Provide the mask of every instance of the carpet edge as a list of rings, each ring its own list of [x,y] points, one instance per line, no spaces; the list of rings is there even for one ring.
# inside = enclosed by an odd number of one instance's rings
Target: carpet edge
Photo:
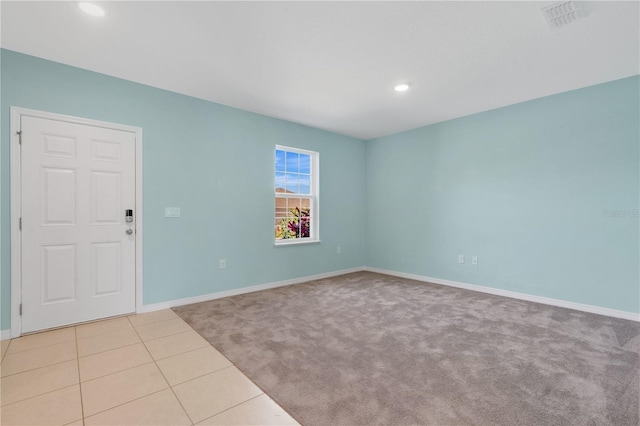
[[[574,302],[517,292],[478,285],[419,275],[372,267],[364,267],[364,271],[371,272],[435,284],[447,286],[489,294],[553,306],[591,313],[616,318],[640,322],[640,313],[636,313]]]

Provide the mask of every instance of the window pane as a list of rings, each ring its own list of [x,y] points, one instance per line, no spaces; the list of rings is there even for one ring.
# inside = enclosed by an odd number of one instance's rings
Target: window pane
[[[294,173],[286,173],[286,192],[291,193],[299,193],[299,175]]]
[[[303,214],[300,219],[299,233],[299,237],[302,238],[309,238],[310,236],[310,221],[311,219],[308,214],[308,210],[307,209],[307,214]]]
[[[299,156],[301,156],[297,153],[289,152],[287,150],[286,155],[286,171],[289,172],[298,173],[299,171]]]
[[[294,232],[288,226],[290,219],[286,218],[276,218],[275,223],[275,238],[278,240],[291,238],[295,238],[296,236]]]
[[[276,150],[275,165],[275,170],[278,171],[285,171],[285,151],[280,150]]]
[[[301,200],[298,198],[288,198],[287,201],[287,216],[292,217],[298,217],[300,213],[301,204]]]
[[[300,186],[299,191],[300,194],[310,195],[311,194],[310,189],[311,189],[310,182],[311,177],[308,175],[300,175],[299,178],[299,182]]]
[[[302,238],[310,238],[311,223],[310,200],[302,198],[276,198],[275,236],[276,240]],[[286,217],[282,216],[284,210]],[[286,209],[282,207],[286,205]]]
[[[285,173],[283,172],[276,172],[275,181],[275,192],[277,192],[281,193],[285,192]]]
[[[304,154],[300,154],[299,160],[300,162],[300,173],[310,174],[310,155]]]
[[[287,200],[284,198],[275,197],[275,217],[277,218],[281,218],[286,216],[287,214]]]
[[[303,238],[310,238],[310,220],[312,219],[307,216],[303,216],[302,218],[286,218],[276,219],[275,228],[275,237],[277,240]]]

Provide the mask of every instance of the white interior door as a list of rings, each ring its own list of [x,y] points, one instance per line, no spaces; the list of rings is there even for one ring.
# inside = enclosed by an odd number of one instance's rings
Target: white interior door
[[[133,210],[135,205],[135,133],[48,119],[21,116],[22,143],[21,147],[22,255],[22,333],[91,320],[135,311],[135,225],[126,221],[125,210]]]

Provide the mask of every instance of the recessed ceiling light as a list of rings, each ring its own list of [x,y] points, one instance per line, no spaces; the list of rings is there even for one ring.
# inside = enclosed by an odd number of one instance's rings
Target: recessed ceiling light
[[[398,92],[402,92],[406,91],[410,88],[410,84],[408,83],[401,83],[403,84],[398,84],[394,86],[394,90]]]
[[[101,17],[105,16],[105,10],[99,6],[93,3],[87,2],[79,2],[78,5],[81,10],[87,14],[96,17]]]

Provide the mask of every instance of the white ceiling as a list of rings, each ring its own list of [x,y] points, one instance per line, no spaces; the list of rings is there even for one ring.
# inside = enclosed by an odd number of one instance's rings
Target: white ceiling
[[[550,2],[105,2],[106,18],[96,19],[83,14],[74,2],[1,2],[1,44],[4,48],[283,119],[364,139],[369,139],[560,92],[640,74],[640,4],[636,2],[581,2],[585,17],[563,28],[550,29],[539,10]],[[413,87],[406,93],[394,93],[392,85],[409,80]]]

